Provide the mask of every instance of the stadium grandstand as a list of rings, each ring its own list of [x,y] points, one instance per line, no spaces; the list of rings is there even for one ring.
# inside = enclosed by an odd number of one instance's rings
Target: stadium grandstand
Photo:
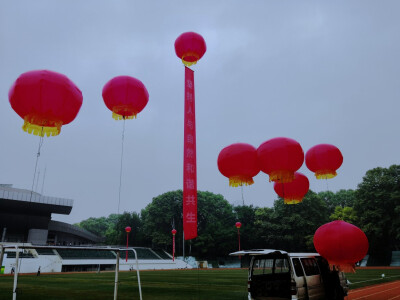
[[[115,270],[117,255],[115,248],[105,246],[100,250],[98,246],[94,249],[88,249],[88,247],[51,246],[51,248],[40,248],[45,246],[39,246],[24,244],[14,244],[11,248],[10,244],[4,244],[3,273],[13,273],[17,265],[17,251],[19,256],[18,264],[19,272],[24,273],[36,273],[40,266],[41,272],[47,273],[61,272],[100,271],[108,271]],[[120,251],[119,270],[123,271],[127,271],[136,269],[136,262],[135,251],[137,254],[139,270],[150,270],[188,268],[193,268],[183,261],[179,260],[173,261],[171,256],[167,253],[161,250],[155,251],[149,248],[133,247],[128,249],[128,259],[126,262],[126,250],[122,248]]]
[[[11,184],[0,184],[0,232],[1,242],[16,243],[30,243],[34,245],[72,245],[97,244],[103,240],[99,237],[78,227],[62,222],[51,220],[52,214],[60,214],[67,215],[71,212],[73,205],[73,200],[68,199],[44,196],[38,193],[23,189],[13,188]]]
[[[52,214],[60,214],[69,215],[73,207],[73,200],[68,199],[44,196],[38,193],[23,189],[14,188],[11,184],[0,184],[0,264],[2,273],[11,273],[17,264],[16,259],[18,255],[20,261],[19,268],[21,273],[30,273],[35,272],[40,268],[41,272],[97,271],[115,269],[117,255],[115,251],[105,249],[112,247],[104,246],[101,250],[87,249],[94,246],[98,249],[103,239],[79,227],[66,223],[52,220]],[[120,270],[129,270],[136,269],[134,250],[137,254],[139,262],[139,269],[164,269],[191,268],[191,266],[180,260],[173,261],[171,255],[161,250],[153,250],[149,248],[134,247],[128,251],[128,262],[125,261],[125,251],[121,251],[119,266]]]

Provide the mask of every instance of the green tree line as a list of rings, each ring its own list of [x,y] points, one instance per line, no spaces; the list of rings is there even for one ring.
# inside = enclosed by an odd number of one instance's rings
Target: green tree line
[[[367,235],[370,246],[369,251],[371,264],[385,265],[390,263],[391,251],[400,247],[400,165],[393,165],[388,168],[375,168],[368,171],[356,190],[325,191],[317,193],[310,190],[299,205],[285,205],[281,198],[275,199],[273,207],[255,207],[251,205],[236,206],[229,203],[223,196],[204,191],[198,191],[198,238],[185,242],[185,254],[208,259],[226,256],[230,253],[238,249],[238,234],[235,224],[239,220],[242,224],[240,235],[242,249],[254,249],[259,248],[280,249],[288,251],[315,251],[313,244],[313,236],[318,227],[330,221],[340,219],[360,227]],[[129,245],[159,248],[171,251],[172,245],[171,229],[175,228],[178,232],[176,236],[176,250],[178,255],[182,255],[183,250],[182,219],[182,191],[178,190],[165,193],[154,198],[140,213],[132,212],[125,212],[119,215],[113,214],[107,217],[91,218],[75,224],[95,234],[105,237],[105,244],[122,245],[126,243],[125,226],[133,228],[129,238]]]

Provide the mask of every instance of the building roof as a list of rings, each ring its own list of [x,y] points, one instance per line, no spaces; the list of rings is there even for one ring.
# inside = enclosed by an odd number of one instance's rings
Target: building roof
[[[50,220],[48,230],[50,231],[54,231],[66,233],[75,235],[84,238],[93,242],[98,243],[103,241],[103,238],[100,237],[84,229],[77,226],[71,225],[70,224],[58,221]]]
[[[13,188],[11,184],[0,184],[0,207],[8,207],[16,209],[21,209],[25,208],[28,203],[32,208],[43,211],[51,213],[65,214],[67,215],[71,212],[73,204],[73,200],[69,199],[53,197],[44,196],[38,193],[34,192],[24,189]]]

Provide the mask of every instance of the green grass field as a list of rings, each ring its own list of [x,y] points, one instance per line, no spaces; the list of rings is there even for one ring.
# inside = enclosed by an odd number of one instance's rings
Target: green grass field
[[[350,289],[360,288],[361,287],[378,284],[392,281],[396,280],[400,280],[400,268],[395,269],[360,269],[356,271],[353,275],[352,273],[346,274],[347,279],[352,284],[349,284]],[[382,278],[382,274],[386,274],[383,280]]]
[[[154,271],[140,271],[143,299],[147,300],[152,299],[174,300],[191,299],[228,299],[232,300],[247,299],[247,270],[194,270]],[[98,300],[105,299],[113,299],[114,279],[114,272],[105,273],[51,274],[52,275],[43,274],[38,277],[34,275],[23,275],[19,277],[17,299],[31,300],[36,299],[62,299],[66,300],[77,299],[94,299]],[[362,286],[376,284],[400,279],[400,269],[392,270],[377,270],[365,269],[346,275],[352,284],[349,288],[357,288]],[[118,299],[139,299],[136,271],[132,272],[120,272],[119,277],[119,284]],[[0,299],[12,299],[13,276],[0,276]],[[381,279],[381,273],[385,273],[385,279]],[[366,281],[362,283],[355,282]]]

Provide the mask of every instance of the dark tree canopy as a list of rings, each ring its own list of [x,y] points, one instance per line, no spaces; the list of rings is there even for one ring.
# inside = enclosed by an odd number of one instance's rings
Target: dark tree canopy
[[[137,245],[143,243],[143,236],[141,226],[142,223],[140,217],[137,213],[133,212],[134,213],[123,212],[125,213],[119,215],[115,214],[112,214],[107,217],[94,218],[90,218],[79,223],[75,225],[87,230],[97,235],[105,238],[105,244],[112,245],[126,245],[126,238],[125,227],[129,226],[133,229],[130,234],[130,245]]]
[[[209,192],[204,192],[198,191],[198,237],[192,241],[188,242],[189,246],[186,250],[186,254],[196,255],[200,257],[206,256],[215,257],[227,249],[230,251],[234,250],[232,241],[235,233],[235,219],[231,205],[221,195],[217,195]],[[141,212],[144,226],[144,231],[149,238],[153,247],[171,248],[171,234],[172,226],[173,222],[177,231],[176,240],[178,253],[183,253],[183,249],[178,245],[182,245],[182,190],[177,191],[168,192],[152,199],[154,200]]]
[[[353,207],[356,195],[355,197],[355,191],[350,189],[346,190],[342,189],[335,193],[334,193],[330,191],[319,192],[318,195],[326,202],[327,206],[328,212],[330,215],[334,213],[335,209],[339,206],[343,208],[346,207]]]
[[[400,237],[400,220],[399,216],[400,210],[400,165],[393,165],[388,168],[376,168],[368,171],[359,185],[356,194],[356,199],[354,207],[359,218],[359,224],[366,234],[369,240],[370,246],[369,253],[375,261],[370,263],[379,264],[389,264],[391,252],[395,245],[399,245]]]
[[[327,191],[316,193],[310,190],[305,197],[302,203],[295,205],[285,205],[282,199],[275,200],[273,207],[233,206],[221,195],[198,191],[198,238],[185,242],[185,255],[191,255],[201,259],[211,259],[225,256],[238,249],[238,234],[235,224],[238,220],[243,224],[240,229],[241,249],[269,248],[290,251],[314,251],[313,236],[318,227],[333,220],[341,219],[360,227],[366,234],[369,240],[370,264],[386,265],[390,263],[391,251],[400,247],[400,166],[394,165],[388,168],[376,168],[368,171],[356,190],[340,190],[336,192]],[[126,212],[120,215],[112,214],[108,217],[90,218],[76,225],[107,239],[104,243],[124,245],[126,241],[125,226],[131,226],[130,245],[160,248],[168,251],[172,251],[172,242],[171,229],[176,228],[176,255],[183,255],[182,218],[182,190],[167,192],[154,198],[139,214]]]
[[[242,227],[240,228],[241,238],[241,249],[253,249],[257,248],[261,244],[257,235],[257,229],[255,225],[256,219],[256,212],[258,208],[251,205],[249,206],[243,205],[241,206],[234,206],[233,209],[235,218],[235,222],[239,221],[242,223]]]
[[[182,191],[174,191],[168,192],[153,198],[152,202],[145,207],[141,212],[143,223],[143,231],[146,236],[150,246],[158,248],[168,248],[171,244],[171,231],[173,228],[173,221],[175,224],[175,229],[177,230],[176,241],[179,244],[182,240]]]
[[[312,238],[317,228],[329,221],[328,217],[326,203],[315,193],[309,190],[302,203],[295,205],[285,205],[282,199],[275,200],[273,208],[261,208],[256,212],[257,218],[256,222],[259,230],[259,235],[262,239],[262,248],[271,248],[271,244],[275,248],[290,251],[315,251],[312,242]]]

